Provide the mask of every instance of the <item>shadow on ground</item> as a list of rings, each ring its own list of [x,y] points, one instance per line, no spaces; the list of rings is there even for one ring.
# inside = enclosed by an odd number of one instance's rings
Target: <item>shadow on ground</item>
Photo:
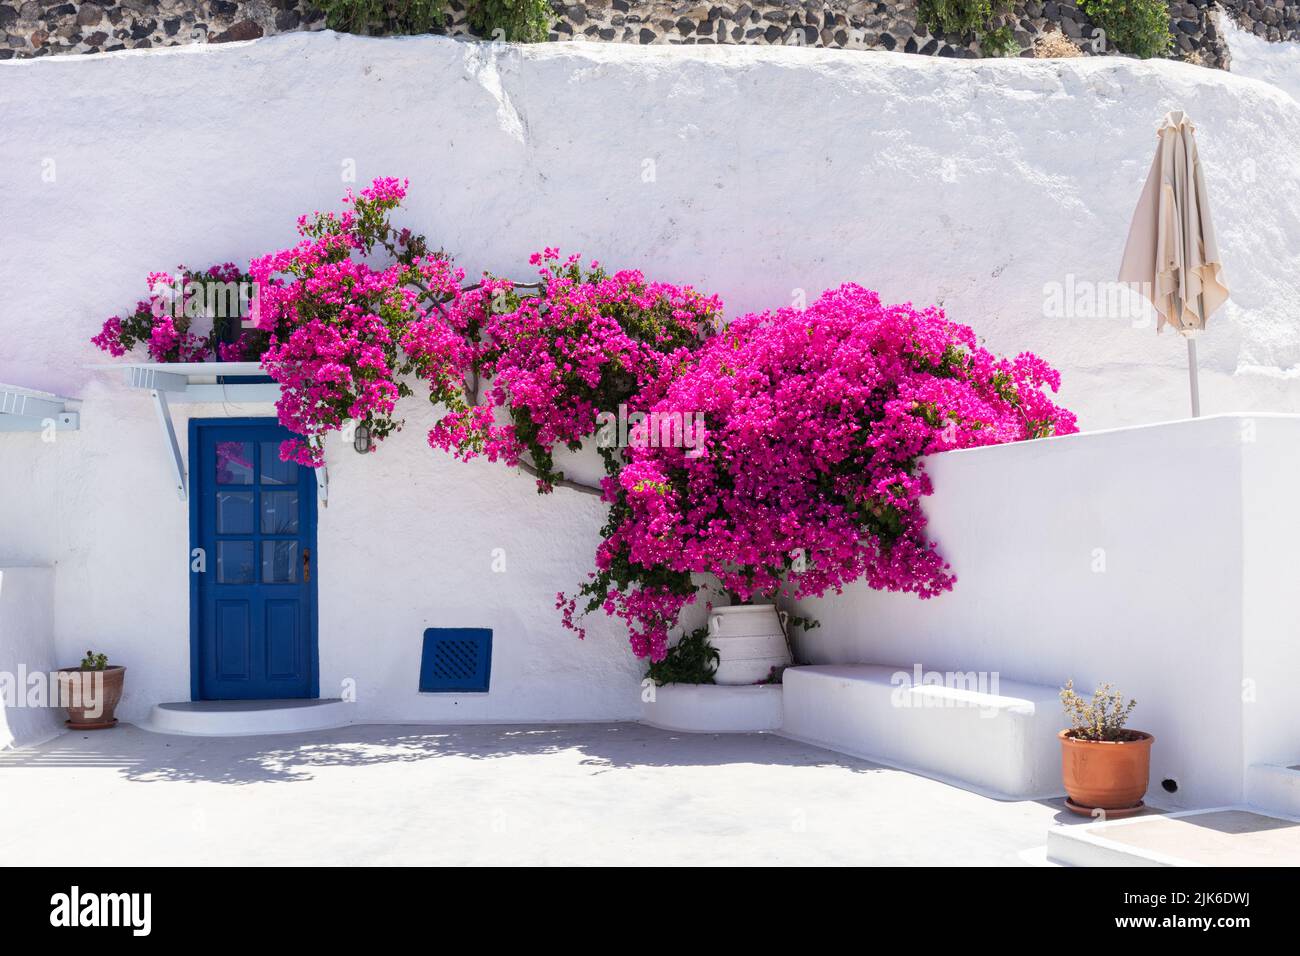
[[[633,723],[530,726],[490,725],[442,726],[410,725],[361,725],[297,735],[210,738],[156,734],[128,725],[101,732],[71,732],[32,748],[0,753],[0,774],[31,768],[111,768],[132,782],[205,782],[231,784],[288,783],[311,780],[318,769],[416,762],[442,758],[481,760],[542,755],[575,750],[583,754],[580,762],[598,772],[602,769],[709,766],[748,764],[768,766],[839,766],[853,773],[879,772],[887,769],[862,760],[812,748],[769,734],[692,734],[663,731]]]

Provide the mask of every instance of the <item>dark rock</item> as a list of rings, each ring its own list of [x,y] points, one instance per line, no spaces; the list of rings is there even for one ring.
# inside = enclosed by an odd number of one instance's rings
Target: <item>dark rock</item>
[[[956,56],[956,51],[952,46],[944,45],[939,51],[938,56],[952,58]]]
[[[612,0],[611,5],[614,10],[625,13],[629,11],[630,9],[629,3],[625,0]]]
[[[697,22],[688,18],[680,18],[675,25],[677,30],[684,36],[688,36],[695,31]]]
[[[781,39],[783,32],[781,28],[770,24],[764,32],[764,36],[768,43],[776,43]]]
[[[653,43],[656,38],[656,35],[653,30],[646,28],[641,28],[639,35],[639,42],[644,45]]]
[[[238,4],[229,0],[212,0],[210,7],[211,13],[227,16],[232,16],[238,12],[239,8]]]
[[[897,45],[894,37],[888,33],[882,33],[879,38],[880,45],[887,51],[893,51]]]
[[[15,51],[11,49],[0,49],[0,61],[11,59],[15,56]]]
[[[1068,37],[1078,39],[1082,39],[1082,31],[1080,25],[1075,21],[1068,19],[1062,19],[1060,25],[1063,33]]]
[[[0,28],[7,28],[16,22],[19,17],[18,11],[12,7],[0,5]]]
[[[275,25],[277,30],[287,32],[295,29],[301,24],[301,18],[296,10],[280,11],[276,16]]]
[[[104,17],[104,13],[99,7],[89,4],[82,7],[78,13],[76,23],[81,26],[93,26],[99,24]]]
[[[265,34],[262,27],[252,20],[241,20],[228,29],[212,38],[211,42],[218,43],[250,40],[260,38]]]
[[[907,41],[904,47],[904,53],[914,54],[918,52],[918,47],[916,37],[910,37]]]
[[[567,7],[564,14],[576,25],[583,25],[586,21],[586,8],[579,4],[575,4]]]
[[[924,46],[920,48],[919,52],[923,55],[933,55],[939,50],[939,40],[931,38]]]
[[[55,18],[77,13],[77,7],[70,3],[64,3],[53,7],[46,12],[46,18],[54,17]]]
[[[555,30],[559,33],[568,36],[573,36],[573,26],[566,21],[561,20],[555,24]]]
[[[614,40],[616,35],[616,30],[612,27],[600,29],[598,34],[601,40],[608,41]]]
[[[130,38],[136,40],[141,40],[151,35],[157,27],[157,21],[150,19],[135,22],[130,29]]]
[[[108,35],[102,31],[98,31],[85,37],[86,44],[92,47],[99,47],[107,41]]]

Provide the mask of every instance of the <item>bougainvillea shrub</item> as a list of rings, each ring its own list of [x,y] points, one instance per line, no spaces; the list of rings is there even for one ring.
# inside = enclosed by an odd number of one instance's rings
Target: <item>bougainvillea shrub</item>
[[[138,301],[132,311],[106,319],[99,335],[91,339],[93,344],[117,358],[142,349],[153,362],[255,361],[266,346],[266,336],[254,327],[256,302],[251,276],[232,263],[223,263],[197,272],[180,265],[174,273],[156,272],[147,277],[148,298]]]
[[[277,407],[280,423],[303,438],[287,443],[281,454],[309,467],[321,465],[323,436],[351,421],[366,424],[377,443],[402,426],[394,411],[398,400],[413,393],[407,379],[414,375],[435,384],[437,400],[458,401],[460,371],[468,364],[469,350],[455,335],[443,334],[434,346],[427,324],[431,314],[454,304],[465,276],[441,253],[428,254],[423,241],[393,227],[388,217],[405,196],[406,183],[387,177],[343,200],[347,209],[299,218],[300,240],[295,246],[254,259],[250,270],[259,288],[262,326],[271,336],[262,366],[283,388]],[[371,264],[377,248],[388,255],[383,265]]]
[[[654,400],[715,327],[722,302],[690,288],[646,280],[641,271],[629,270],[607,273],[594,260],[585,271],[577,254],[562,259],[557,249],[549,248],[531,258],[542,279],[521,295],[519,285],[487,277],[477,291],[475,328],[465,322],[457,328],[474,335],[476,376],[489,382],[476,407],[446,415],[430,433],[430,444],[467,458],[480,453],[514,466],[527,455],[544,491],[563,475],[554,468],[552,456],[557,444],[577,451],[596,431],[599,413],[622,406],[637,409]],[[601,450],[611,471],[619,466],[612,447]]]
[[[433,447],[466,459],[480,456],[528,471],[544,494],[566,481],[552,459],[557,448],[598,447],[608,475],[597,490],[609,509],[591,577],[573,596],[556,596],[564,624],[581,633],[580,614],[601,611],[626,621],[636,655],[661,661],[681,612],[709,579],[736,599],[820,596],[860,579],[875,587],[930,597],[953,587],[953,574],[928,537],[921,501],[932,489],[920,460],[930,453],[1074,432],[1075,417],[1052,401],[1060,376],[1032,353],[1001,359],[980,346],[971,328],[949,321],[940,310],[883,304],[875,292],[851,284],[826,292],[810,308],[758,313],[721,324],[722,303],[713,296],[627,270],[611,272],[549,247],[531,258],[539,277],[521,282],[488,273],[470,284],[449,257],[392,220],[406,194],[406,183],[387,177],[344,199],[344,210],[301,217],[297,245],[252,260],[258,306],[255,327],[228,342],[200,335],[152,297],[127,318],[111,318],[94,342],[116,355],[143,344],[158,362],[260,355],[263,367],[282,387],[278,417],[299,438],[284,444],[280,455],[311,467],[323,464],[323,437],[353,421],[381,440],[401,427],[396,405],[420,383],[439,413],[427,439]],[[601,421],[615,414],[644,420],[623,445],[600,442]],[[660,441],[657,422],[690,423],[690,439]],[[208,273],[212,280],[239,275],[229,265]]]
[[[611,508],[593,579],[580,592],[589,611],[601,608],[626,620],[636,654],[659,660],[682,607],[696,598],[691,574],[710,573],[739,598],[819,595],[861,578],[874,588],[932,596],[952,587],[953,575],[926,535],[920,500],[932,490],[918,459],[933,452],[1074,432],[1075,416],[1053,404],[1044,391],[1059,387],[1059,374],[1031,354],[1001,360],[979,346],[971,328],[948,321],[940,310],[881,304],[877,294],[853,284],[826,293],[806,310],[788,309],[736,319],[675,377],[656,410],[682,412],[703,410],[706,427],[703,456],[678,446],[632,446],[616,481],[605,484]],[[577,599],[561,597],[560,607],[571,622]]]

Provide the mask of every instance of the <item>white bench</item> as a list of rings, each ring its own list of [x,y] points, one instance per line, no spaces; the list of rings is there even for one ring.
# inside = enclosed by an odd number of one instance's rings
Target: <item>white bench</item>
[[[1064,724],[1057,688],[988,677],[982,681],[969,674],[943,674],[944,684],[917,683],[913,668],[877,665],[819,665],[788,668],[784,673],[782,734],[804,742],[921,773],[999,797],[1021,799],[1062,793],[1060,745],[1055,735]]]

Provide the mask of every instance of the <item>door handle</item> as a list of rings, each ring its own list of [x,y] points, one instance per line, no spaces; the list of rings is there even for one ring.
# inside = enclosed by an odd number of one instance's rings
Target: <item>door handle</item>
[[[310,549],[304,548],[302,552],[303,582],[308,584],[310,581],[311,570],[310,563]]]

